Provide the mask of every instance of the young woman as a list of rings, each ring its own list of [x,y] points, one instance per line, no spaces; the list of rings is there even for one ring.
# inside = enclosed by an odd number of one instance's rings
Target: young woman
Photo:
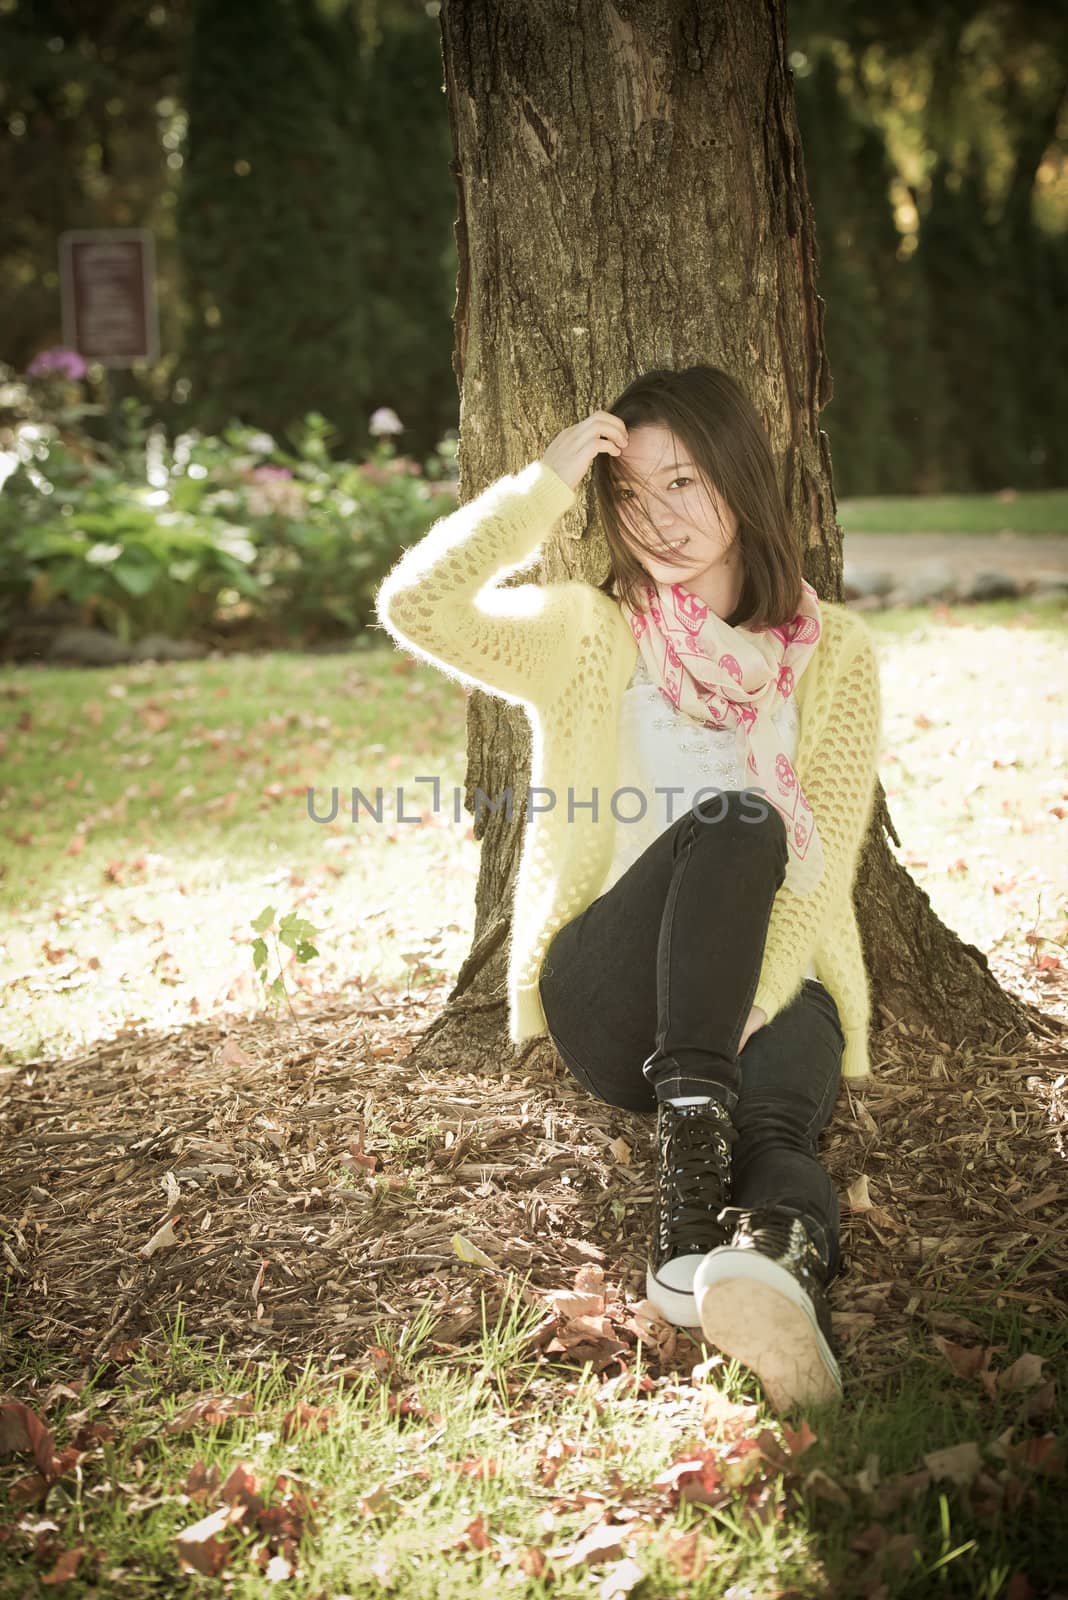
[[[763,424],[739,384],[722,370],[706,365],[643,374],[611,406],[558,433],[539,460],[493,484],[404,553],[378,591],[378,618],[398,644],[454,677],[526,706],[532,724],[532,776],[513,905],[507,986],[510,1038],[517,1043],[546,1033],[580,1085],[611,1105],[656,1112],[656,1195],[646,1293],[667,1321],[701,1330],[709,1343],[753,1370],[776,1408],[835,1398],[841,1391],[824,1289],[840,1267],[838,1199],[816,1151],[842,1079],[868,1076],[868,988],[852,895],[861,844],[871,819],[880,733],[880,687],[872,636],[855,612],[820,599],[804,578]],[[610,563],[604,582],[499,583],[530,565],[590,468]]]

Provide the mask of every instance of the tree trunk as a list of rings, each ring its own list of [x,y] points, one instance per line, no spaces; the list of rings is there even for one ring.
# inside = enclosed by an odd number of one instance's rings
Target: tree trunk
[[[823,303],[816,293],[817,248],[787,67],[783,0],[754,9],[748,0],[615,0],[614,6],[580,8],[559,0],[445,0],[440,17],[458,199],[454,369],[462,398],[461,499],[538,456],[559,429],[602,406],[642,369],[707,361],[742,377],[767,425],[809,580],[825,600],[842,599],[842,549],[827,441],[817,418],[832,391],[823,338]],[[932,912],[929,900],[887,849],[887,833],[897,841],[880,786],[858,877],[857,905],[875,1005],[889,1019],[933,1023],[942,1039],[1021,1042],[1040,1014],[1000,989],[980,951],[961,942]],[[520,832],[493,814],[475,822],[482,845],[474,943],[446,1005],[412,1052],[470,1067],[500,1068],[511,1061],[505,993],[506,943]],[[489,796],[530,781],[530,738],[525,712],[477,690],[468,699],[468,810],[477,784]],[[541,576],[603,579],[608,563],[587,478],[587,536],[564,550],[553,540]]]

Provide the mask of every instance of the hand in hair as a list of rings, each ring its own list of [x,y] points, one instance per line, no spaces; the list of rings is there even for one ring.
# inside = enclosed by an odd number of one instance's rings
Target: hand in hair
[[[541,459],[555,471],[565,484],[575,492],[598,452],[620,454],[628,441],[628,430],[620,418],[607,411],[595,411],[581,421],[561,431],[547,447]]]

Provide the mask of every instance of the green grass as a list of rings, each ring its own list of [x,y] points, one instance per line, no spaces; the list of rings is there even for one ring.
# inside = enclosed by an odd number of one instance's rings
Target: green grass
[[[19,666],[0,675],[0,991],[0,1060],[77,1052],[124,1029],[177,1027],[195,1018],[255,1012],[264,1000],[252,963],[252,922],[267,905],[306,917],[317,929],[318,958],[285,974],[298,1015],[327,998],[397,987],[416,992],[457,971],[471,944],[479,851],[466,810],[453,820],[453,795],[464,790],[465,693],[436,670],[383,646],[357,653],[309,657],[286,653],[167,666],[147,664],[86,672]],[[921,866],[950,836],[926,801],[933,784],[959,788],[959,761],[941,733],[915,728],[916,697],[937,667],[942,640],[968,656],[968,641],[982,639],[984,715],[1021,687],[1006,651],[1022,638],[1029,665],[1022,679],[1047,683],[1040,717],[1028,703],[1001,737],[1028,744],[1027,759],[993,776],[1007,805],[1024,810],[1051,780],[1062,738],[1045,695],[1058,686],[1068,605],[1048,599],[865,614],[881,644],[892,730],[882,774],[897,807],[914,805],[916,874],[938,873],[925,887],[949,896],[939,912],[985,948],[1031,924],[1037,904],[1024,883],[1018,919],[1004,900],[980,905],[978,882],[958,874],[959,847],[938,869]],[[1023,873],[1043,869],[1042,852],[1057,853],[1046,833],[991,841],[1001,877],[1009,877],[1017,843]],[[965,674],[939,679],[940,724],[970,730],[977,705]],[[386,805],[383,823],[344,811],[353,785],[373,801],[380,785]],[[337,785],[342,814],[330,825],[309,820],[307,789],[322,808]],[[395,822],[395,790],[400,785],[407,816],[423,811],[423,826]],[[430,786],[413,780],[431,773],[441,776],[443,806],[434,814]],[[981,819],[968,812],[970,849],[984,847]],[[1038,909],[1054,915],[1058,888]]]
[[[464,791],[464,696],[459,687],[387,647],[372,651],[312,657],[283,653],[169,666],[139,664],[92,672],[18,666],[0,677],[0,916],[0,983],[7,991],[0,1043],[15,1057],[76,1050],[127,1025],[179,1025],[190,1016],[256,1008],[263,1002],[251,959],[252,921],[267,904],[306,916],[321,930],[319,962],[288,977],[297,1000],[382,983],[419,987],[462,960],[474,921],[464,873],[478,867],[468,814],[452,821],[452,790]],[[405,908],[430,897],[441,933],[429,941]],[[382,789],[383,821],[350,815],[353,786],[373,804]],[[308,789],[323,815],[336,785],[341,806],[336,821],[320,824],[308,816]],[[434,817],[430,787],[412,780],[429,771],[441,775],[443,809]],[[426,809],[430,827],[395,821],[395,791],[400,784],[407,817]]]
[[[197,1592],[254,1598],[264,1592],[263,1566],[282,1553],[296,1569],[279,1592],[301,1597],[390,1595],[415,1600],[507,1593],[530,1597],[586,1595],[634,1561],[624,1593],[652,1596],[867,1595],[877,1575],[889,1597],[938,1595],[997,1600],[1015,1572],[1050,1581],[1068,1552],[1063,1525],[1063,1471],[1006,1463],[993,1448],[1008,1429],[1014,1444],[1064,1425],[1064,1414],[1026,1422],[1027,1393],[988,1399],[974,1379],[957,1378],[916,1331],[890,1391],[807,1416],[816,1442],[802,1449],[756,1401],[748,1377],[702,1347],[698,1371],[650,1379],[641,1363],[603,1384],[589,1365],[568,1370],[541,1357],[531,1338],[540,1316],[512,1278],[498,1301],[482,1296],[482,1335],[464,1351],[435,1340],[436,1315],[429,1303],[411,1323],[381,1325],[365,1359],[344,1368],[285,1369],[276,1359],[239,1366],[187,1339],[180,1319],[119,1363],[97,1370],[74,1400],[60,1398],[48,1417],[59,1451],[89,1422],[105,1430],[33,1510],[9,1520],[0,1552],[0,1593],[33,1597],[63,1551],[82,1549],[78,1591],[125,1598],[173,1590],[181,1582],[176,1535],[225,1503],[220,1488],[199,1495],[190,1473],[216,1468],[222,1484],[237,1465],[251,1473],[276,1522],[248,1515],[217,1535],[229,1545],[224,1568],[194,1580]],[[1023,1325],[1018,1313],[970,1303],[964,1308],[996,1350],[999,1370],[1029,1351],[1053,1366],[1065,1354],[1066,1329]],[[975,1485],[901,1480],[924,1469],[924,1456],[966,1442],[978,1446],[985,1476]],[[703,1458],[715,1505],[692,1501],[658,1479],[678,1462]],[[238,1414],[168,1433],[167,1426],[203,1395],[242,1396]],[[13,1392],[28,1402],[60,1374],[35,1371],[29,1354],[12,1376]],[[582,1536],[600,1523],[619,1527],[615,1547],[587,1560],[574,1560]],[[284,1418],[303,1405],[305,1425],[287,1433]],[[7,1487],[33,1464],[24,1461],[3,1471]],[[855,1547],[863,1539],[891,1540],[888,1551]],[[1008,1495],[1017,1513],[995,1512],[991,1501]]]
[[[919,533],[956,534],[996,534],[1005,531],[1029,535],[1068,535],[1068,490],[1020,492],[1008,501],[991,494],[929,495],[846,498],[838,502],[837,519],[845,534],[896,534]]]

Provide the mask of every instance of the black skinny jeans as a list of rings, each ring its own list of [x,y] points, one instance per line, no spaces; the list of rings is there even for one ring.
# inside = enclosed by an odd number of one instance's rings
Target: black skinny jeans
[[[823,1249],[832,1276],[839,1270],[839,1207],[835,1188],[816,1157],[817,1142],[839,1092],[844,1041],[835,1000],[821,983],[806,977],[799,995],[736,1050],[755,996],[774,896],[784,880],[788,848],[784,821],[758,791],[723,791],[701,802],[666,828],[612,886],[555,934],[544,960],[538,988],[553,1044],[580,1084],[607,1103],[637,1111],[652,1110],[661,1098],[712,1094],[727,1103],[738,1138],[732,1149],[732,1204],[743,1207],[780,1204],[801,1215]]]

